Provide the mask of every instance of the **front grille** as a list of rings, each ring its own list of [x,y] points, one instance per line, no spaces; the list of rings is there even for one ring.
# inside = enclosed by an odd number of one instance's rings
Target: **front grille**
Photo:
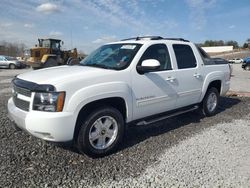
[[[19,87],[15,85],[13,85],[13,88],[15,92],[23,95],[29,97],[31,97],[31,91],[27,89]]]
[[[14,84],[13,85],[13,100],[16,107],[21,109],[25,111],[29,111],[30,102],[22,99],[18,98],[18,95],[23,95],[27,97],[31,97],[31,91],[27,89],[20,87],[19,87]]]
[[[29,107],[30,103],[27,101],[25,101],[16,97],[17,96],[13,96],[13,100],[16,107],[21,109],[25,111],[29,111]]]

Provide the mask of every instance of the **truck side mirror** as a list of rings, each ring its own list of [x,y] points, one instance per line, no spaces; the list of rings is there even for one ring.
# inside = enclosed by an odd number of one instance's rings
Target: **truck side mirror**
[[[160,67],[160,62],[158,60],[154,59],[149,59],[142,61],[141,65],[138,65],[136,68],[139,74],[143,74],[149,72],[155,71],[159,69]]]

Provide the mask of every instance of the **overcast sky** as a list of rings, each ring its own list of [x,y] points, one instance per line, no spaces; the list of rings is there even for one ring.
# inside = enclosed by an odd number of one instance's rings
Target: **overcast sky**
[[[163,0],[56,0],[52,1],[42,0],[1,0],[0,23],[0,41],[17,42],[25,43],[29,48],[37,43],[37,38],[51,37],[56,38],[61,38],[64,42],[64,48],[76,47],[81,50],[88,53],[97,47],[106,42],[114,41],[129,37],[145,35],[158,35],[166,37],[182,37],[197,43],[210,39],[215,40],[236,40],[242,45],[245,40],[250,37],[250,0],[244,0]]]

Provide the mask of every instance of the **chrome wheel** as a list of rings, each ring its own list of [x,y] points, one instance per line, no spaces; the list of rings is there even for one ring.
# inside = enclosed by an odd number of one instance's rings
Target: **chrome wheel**
[[[93,148],[94,147],[96,149],[105,149],[109,147],[116,139],[118,134],[118,124],[116,120],[113,117],[109,116],[102,116],[93,123],[90,129],[89,134],[89,141]]]
[[[213,112],[215,109],[217,105],[217,98],[216,94],[212,92],[208,97],[207,102],[207,108],[209,112]]]

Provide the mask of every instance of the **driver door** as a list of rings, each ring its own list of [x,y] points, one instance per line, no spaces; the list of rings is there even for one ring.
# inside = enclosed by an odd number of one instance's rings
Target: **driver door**
[[[161,66],[157,71],[141,74],[136,70],[134,70],[132,80],[133,102],[133,115],[134,119],[139,119],[148,116],[164,112],[169,110],[173,110],[175,108],[176,102],[177,97],[175,87],[176,87],[175,76],[175,72],[172,68],[172,66],[167,46],[164,44],[153,44],[147,48],[138,63],[140,66],[143,60],[151,59],[155,59],[159,61]]]

